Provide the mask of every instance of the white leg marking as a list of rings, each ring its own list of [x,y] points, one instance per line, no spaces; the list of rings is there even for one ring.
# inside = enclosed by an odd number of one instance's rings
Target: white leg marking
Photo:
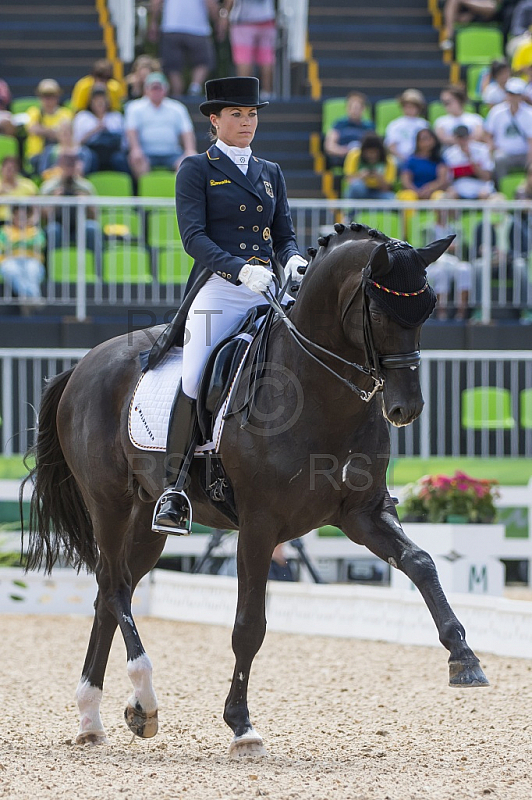
[[[396,560],[392,557],[389,557],[388,562],[392,567],[397,569],[397,564]]]
[[[80,722],[78,736],[90,733],[105,734],[100,714],[100,705],[102,697],[102,690],[97,687],[92,685],[85,679],[81,679],[76,690],[76,696],[78,707],[80,714]]]
[[[127,670],[130,679],[133,685],[134,691],[128,700],[128,704],[134,708],[139,706],[145,714],[151,714],[157,710],[158,706],[157,700],[152,683],[152,664],[147,654],[143,654],[132,661],[128,661]]]

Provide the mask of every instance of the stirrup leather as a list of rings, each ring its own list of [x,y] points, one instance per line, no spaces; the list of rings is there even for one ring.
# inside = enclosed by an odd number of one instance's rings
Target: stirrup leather
[[[184,491],[178,491],[173,487],[169,487],[163,493],[157,501],[154,509],[152,521],[152,530],[158,533],[182,536],[191,534],[192,520],[192,506],[188,497]],[[161,509],[162,504],[168,500],[178,500],[181,504],[185,506],[186,511],[183,516],[183,524],[178,527],[157,523],[156,519]]]

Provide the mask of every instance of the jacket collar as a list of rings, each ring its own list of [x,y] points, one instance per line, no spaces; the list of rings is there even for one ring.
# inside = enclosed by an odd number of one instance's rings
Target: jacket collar
[[[230,158],[226,155],[213,144],[206,152],[209,164],[223,172],[226,176],[245,189],[252,192],[261,199],[263,199],[258,191],[257,184],[261,174],[263,166],[263,162],[252,155],[249,161],[247,174],[245,176],[238,167],[232,162]]]

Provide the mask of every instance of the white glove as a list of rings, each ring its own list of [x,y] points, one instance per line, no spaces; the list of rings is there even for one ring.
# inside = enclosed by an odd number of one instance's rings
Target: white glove
[[[248,288],[252,291],[259,294],[267,290],[271,284],[273,279],[273,274],[263,266],[259,265],[246,264],[241,269],[238,276],[239,280]]]
[[[300,283],[305,275],[298,273],[298,267],[308,266],[308,261],[299,255],[293,255],[288,261],[284,268],[285,276],[288,280],[289,276],[294,282]]]

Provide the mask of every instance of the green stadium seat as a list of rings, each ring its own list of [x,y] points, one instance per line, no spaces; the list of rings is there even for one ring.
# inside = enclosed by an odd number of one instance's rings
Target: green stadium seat
[[[158,280],[160,284],[184,284],[188,279],[194,260],[193,258],[186,253],[182,244],[176,243],[172,248],[160,251],[158,259]]]
[[[383,137],[387,126],[393,119],[402,116],[403,112],[400,103],[395,99],[384,99],[376,102],[374,108],[374,113],[376,132]]]
[[[140,177],[138,183],[138,195],[142,197],[175,197],[175,173],[167,171],[152,171]]]
[[[14,136],[0,135],[0,163],[6,156],[18,156],[19,151],[17,139]]]
[[[381,231],[391,238],[402,239],[401,228],[401,217],[398,211],[393,210],[359,211],[353,213],[356,222],[364,224]]]
[[[138,284],[147,284],[152,282],[149,255],[145,248],[134,245],[114,245],[103,252],[103,283]]]
[[[39,98],[35,96],[27,96],[13,99],[10,106],[12,114],[24,113],[29,108],[33,106],[38,106],[40,103]]]
[[[135,208],[129,208],[110,207],[101,209],[101,221],[102,229],[105,235],[110,238],[139,238],[141,228],[139,214]]]
[[[462,391],[461,402],[461,412],[462,426],[466,429],[480,430],[511,429],[515,426],[515,420],[512,415],[511,406],[511,396],[509,390],[497,387],[476,387]]]
[[[504,194],[507,199],[511,200],[515,199],[515,192],[520,183],[527,177],[525,172],[519,171],[521,172],[510,173],[502,177],[499,184],[500,191]]]
[[[472,25],[457,30],[455,40],[455,61],[461,64],[488,64],[495,59],[504,58],[503,34],[499,29],[480,25]]]
[[[96,192],[99,196],[118,197],[129,197],[133,195],[133,186],[131,176],[123,172],[109,171],[99,171],[89,175],[88,179],[94,187]]]
[[[152,247],[172,247],[176,242],[180,242],[181,238],[177,223],[176,212],[172,209],[151,210],[148,225],[148,244]]]
[[[532,388],[521,390],[519,397],[520,399],[520,423],[522,428],[528,429],[532,429]]]
[[[51,250],[48,255],[48,275],[53,282],[60,283],[77,283],[78,258],[78,252],[76,247],[66,247]],[[97,278],[95,270],[94,255],[92,251],[86,249],[85,254],[85,282],[92,284],[96,282]]]

